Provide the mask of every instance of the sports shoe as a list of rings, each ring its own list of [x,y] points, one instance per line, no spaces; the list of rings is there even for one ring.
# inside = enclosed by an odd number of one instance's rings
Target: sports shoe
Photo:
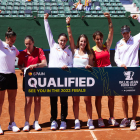
[[[132,131],[137,130],[136,121],[135,120],[131,120],[130,127],[131,132]]]
[[[42,129],[40,125],[39,126],[38,121],[34,121],[33,126],[33,128],[37,131],[41,131]]]
[[[95,129],[94,125],[93,124],[93,120],[92,119],[88,119],[87,125],[91,131],[92,130]]]
[[[24,132],[28,132],[30,127],[30,125],[28,121],[26,121],[23,129]]]
[[[61,130],[65,130],[67,126],[66,127],[66,122],[65,121],[61,121],[61,124],[59,129]]]
[[[115,126],[119,126],[119,124],[115,119],[114,117],[110,118],[109,117],[108,123],[111,125]]]
[[[53,122],[52,120],[51,126],[51,130],[56,130],[58,126],[57,122],[54,120]]]
[[[80,129],[80,122],[77,118],[75,121],[75,129],[78,130]]]
[[[1,125],[0,127],[0,135],[3,135],[3,130],[1,129]]]
[[[99,118],[98,121],[98,127],[105,127],[105,125],[102,118]]]
[[[9,123],[8,130],[10,130],[14,132],[20,132],[20,129],[17,127],[15,122],[10,123],[12,124]]]
[[[126,118],[124,118],[121,122],[120,127],[125,127],[130,125],[130,120],[129,120]]]

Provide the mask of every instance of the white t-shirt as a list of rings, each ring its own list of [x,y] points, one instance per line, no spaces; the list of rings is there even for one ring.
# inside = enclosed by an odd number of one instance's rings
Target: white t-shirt
[[[79,49],[78,48],[75,52],[73,60],[73,67],[84,67],[89,64],[89,57],[87,53],[83,55],[82,56],[78,54]]]
[[[5,73],[3,74],[11,73],[15,73],[15,61],[17,55],[18,57],[19,52],[15,46],[14,45],[11,47],[6,43],[0,40],[0,73]]]
[[[49,45],[50,49],[49,62],[49,67],[55,67],[53,68],[61,67],[65,65],[69,67],[72,67],[72,53],[69,49],[67,45],[66,48],[63,50],[59,45],[59,44],[54,41],[53,36],[51,32],[50,27],[48,21],[49,20],[44,20],[45,29]]]
[[[132,35],[126,43],[124,40],[125,39],[122,39],[118,42],[117,43],[115,49],[115,58],[114,58],[117,65],[119,67],[123,64],[124,64],[128,67],[137,67],[139,66],[139,62],[138,53],[140,41],[140,33],[136,35],[132,37]],[[138,21],[140,22],[140,17],[139,15]]]

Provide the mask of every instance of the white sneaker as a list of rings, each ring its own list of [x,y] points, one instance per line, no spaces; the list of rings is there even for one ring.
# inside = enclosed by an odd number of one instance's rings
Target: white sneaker
[[[51,130],[56,130],[58,126],[57,122],[54,120],[51,124]]]
[[[125,127],[130,125],[130,120],[129,120],[126,118],[124,118],[121,122],[120,127]]]
[[[119,126],[119,124],[115,119],[114,117],[110,118],[109,117],[108,123],[111,125],[115,126]]]
[[[137,130],[136,121],[135,120],[131,120],[130,127],[131,132],[132,131]]]
[[[78,130],[80,129],[80,122],[77,118],[75,121],[75,129]]]
[[[20,132],[20,129],[16,126],[15,122],[12,122],[12,124],[9,123],[8,130],[10,130],[14,132]]]
[[[105,125],[102,118],[99,118],[98,121],[98,127],[105,127]]]
[[[61,130],[65,130],[67,126],[65,121],[61,121],[61,124],[59,129]]]
[[[0,135],[3,135],[3,130],[1,129],[1,125],[0,127]]]
[[[93,120],[92,119],[88,119],[87,125],[91,131],[92,130],[95,129],[94,125],[93,124]]]
[[[33,126],[33,128],[37,131],[41,131],[42,129],[38,122],[39,121],[34,121]]]
[[[28,132],[30,127],[29,121],[28,123],[26,120],[23,130],[24,132]]]

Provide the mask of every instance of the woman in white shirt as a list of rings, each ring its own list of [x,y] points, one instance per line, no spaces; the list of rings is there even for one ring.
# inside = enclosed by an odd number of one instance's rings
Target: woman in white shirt
[[[55,42],[53,38],[53,36],[51,32],[49,24],[47,19],[48,19],[49,14],[47,12],[44,16],[44,21],[45,29],[49,45],[50,49],[49,64],[48,66],[51,68],[63,68],[72,67],[72,53],[66,45],[67,41],[68,41],[67,36],[66,34],[62,33],[58,36],[58,43]],[[68,101],[68,96],[60,96],[61,106],[61,121],[60,130],[62,130],[66,129],[66,119],[68,110],[67,99]],[[50,97],[51,111],[51,130],[56,130],[58,126],[57,122],[57,97]]]
[[[74,56],[73,61],[73,67],[80,67],[91,68],[93,65],[93,57],[92,53],[90,49],[90,45],[87,36],[83,34],[79,36],[78,40],[77,41],[77,45],[75,45],[70,26],[70,22],[71,18],[69,17],[67,17],[66,20],[67,26],[67,30],[69,38],[70,45],[72,52]],[[91,96],[84,96],[84,100],[86,105],[86,109],[88,118],[87,127],[88,125],[89,129],[94,129],[94,127],[92,119],[92,109]],[[73,96],[73,110],[75,118],[75,129],[80,129],[79,112],[79,108],[80,96]]]
[[[15,103],[17,91],[17,78],[15,74],[15,60],[17,55],[18,57],[19,52],[13,44],[15,43],[16,39],[16,33],[12,31],[13,30],[9,27],[7,32],[5,34],[5,42],[0,40],[0,117],[2,112],[2,106],[4,101],[5,93],[6,89],[8,94],[9,108],[10,122],[8,128],[8,130],[12,130],[14,132],[19,132],[20,130],[16,125],[14,121],[15,111]],[[0,134],[3,134],[3,132],[0,125]],[[0,12],[1,14],[1,9]]]

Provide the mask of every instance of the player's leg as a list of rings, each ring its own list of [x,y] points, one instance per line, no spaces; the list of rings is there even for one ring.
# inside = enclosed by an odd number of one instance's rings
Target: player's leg
[[[94,129],[95,128],[93,124],[92,115],[92,109],[91,96],[84,96],[84,101],[86,105],[86,110],[88,118],[87,125],[89,128],[90,129]]]
[[[73,109],[75,120],[75,129],[80,129],[80,125],[79,116],[79,108],[80,96],[75,96],[71,97],[73,98]]]
[[[139,104],[138,101],[138,95],[132,95],[133,102],[132,109],[133,115],[130,125],[130,130],[136,130],[137,128],[135,118],[136,120],[136,117],[138,109]]]
[[[119,126],[119,123],[115,120],[114,115],[114,96],[108,96],[108,105],[110,116],[108,123],[111,125],[115,126]]]
[[[20,130],[16,125],[14,121],[15,113],[15,104],[17,92],[17,89],[10,89],[12,90],[8,89],[7,90],[8,94],[9,108],[10,122],[8,128],[8,130],[12,130],[14,132],[19,132]]]
[[[124,116],[124,118],[121,122],[120,127],[125,127],[129,125],[130,123],[130,121],[128,119],[128,100],[127,102],[128,96],[122,96],[122,105]]]
[[[4,101],[5,94],[5,90],[1,90],[3,91],[0,91],[0,115],[1,117],[3,103]],[[3,131],[0,124],[0,135],[4,134],[3,133]],[[0,123],[1,123],[1,122],[0,121]]]
[[[53,97],[50,97],[51,113],[51,120],[50,118],[51,124],[51,130],[56,130],[58,126],[57,121],[56,123],[57,115],[57,103],[58,97],[57,96],[55,97],[51,96]]]
[[[34,97],[34,105],[35,103],[34,110],[35,120],[33,124],[33,128],[38,131],[41,130],[42,130],[41,127],[38,122],[39,117],[41,108],[41,97]]]
[[[102,96],[96,96],[95,99],[95,103],[96,109],[98,116],[98,126],[101,127],[105,127],[105,125],[101,116],[101,109],[102,107],[101,102]]]
[[[68,96],[60,96],[61,108],[61,121],[60,130],[65,130],[67,126],[66,125],[66,118],[68,114]]]

